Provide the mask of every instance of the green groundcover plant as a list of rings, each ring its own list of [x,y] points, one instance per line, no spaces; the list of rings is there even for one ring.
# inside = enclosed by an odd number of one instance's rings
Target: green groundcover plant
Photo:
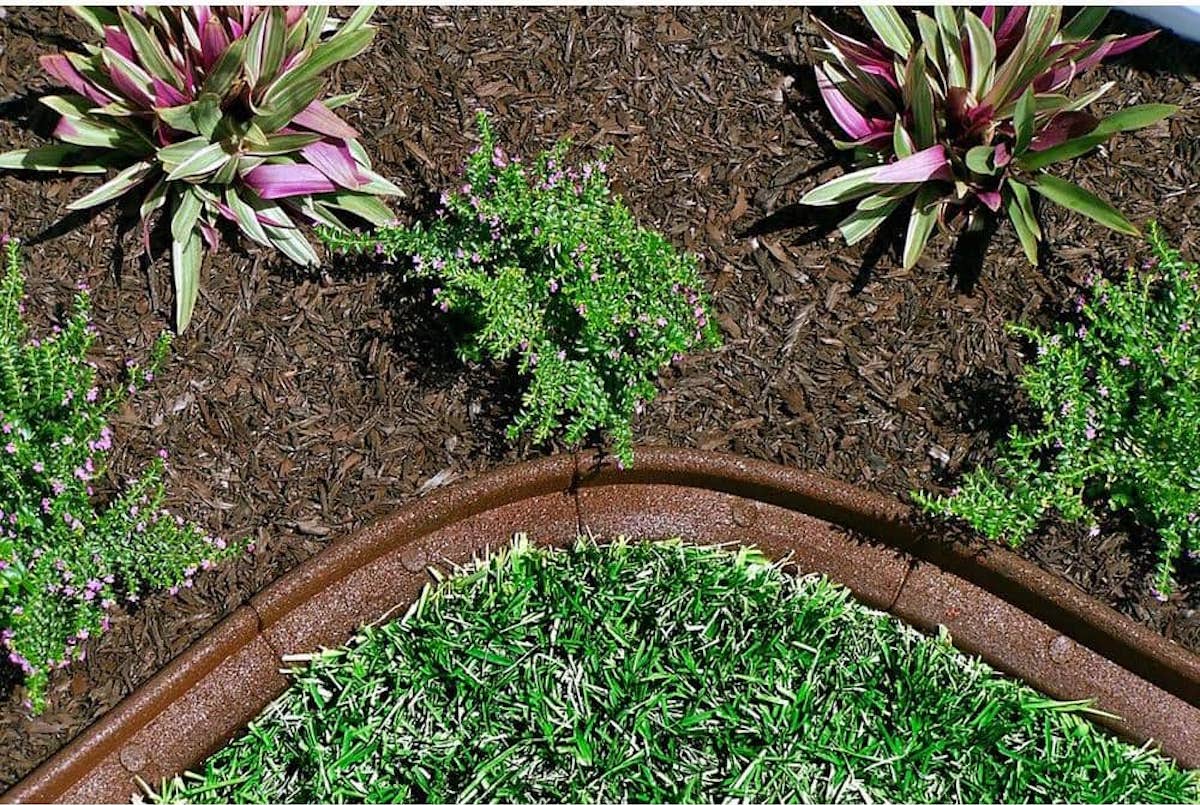
[[[909,198],[913,198],[903,257],[906,268],[916,264],[936,224],[943,231],[960,224],[982,225],[984,216],[1006,210],[1030,263],[1038,263],[1037,246],[1042,236],[1032,205],[1029,190],[1123,233],[1138,234],[1138,229],[1106,201],[1045,169],[1085,154],[1118,133],[1152,125],[1178,110],[1170,104],[1147,104],[1126,108],[1100,120],[1087,109],[1116,83],[1111,81],[1081,95],[1072,94],[1073,81],[1109,58],[1131,50],[1158,33],[1090,39],[1108,11],[1101,7],[1084,8],[1063,25],[1061,6],[963,8],[939,4],[931,15],[914,11],[915,36],[897,10],[885,5],[861,8],[876,38],[862,43],[812,18],[825,42],[815,53],[817,84],[831,116],[851,140],[836,145],[854,152],[856,170],[826,183],[804,195],[801,204],[832,205],[857,200],[856,210],[839,225],[848,244],[868,237]]]
[[[136,601],[144,589],[190,586],[195,573],[235,550],[162,509],[165,450],[140,477],[102,504],[92,486],[103,478],[113,435],[107,422],[115,406],[150,380],[170,345],[165,336],[157,342],[148,366],[127,362],[128,386],[105,392],[97,385],[96,368],[86,359],[94,338],[87,291],[78,294],[68,319],[47,338],[29,338],[22,317],[23,280],[18,243],[3,237],[5,272],[0,281],[0,640],[9,660],[23,671],[30,708],[41,709],[49,673],[85,657],[87,638],[109,628],[109,618],[119,604]]]
[[[1013,428],[992,468],[977,468],[963,478],[960,488],[949,496],[913,495],[927,511],[961,517],[991,538],[1006,538],[1015,545],[1033,532],[1046,512],[1054,508],[1067,520],[1089,522],[1098,535],[1093,502],[1130,513],[1138,522],[1158,532],[1160,542],[1153,594],[1163,601],[1171,589],[1176,564],[1184,555],[1193,560],[1200,556],[1200,271],[1167,245],[1159,228],[1152,224],[1149,239],[1154,256],[1139,273],[1131,267],[1121,283],[1100,278],[1075,301],[1082,323],[1050,333],[1013,325],[1010,330],[1031,340],[1038,355],[1022,374],[1021,383],[1041,415],[1042,428],[1029,434]]]
[[[377,196],[401,192],[373,170],[356,132],[332,111],[356,98],[355,94],[322,98],[322,73],[366,50],[374,36],[370,6],[359,7],[345,22],[329,16],[328,6],[130,6],[126,7],[79,7],[74,10],[104,42],[84,45],[85,53],[57,53],[41,57],[42,69],[71,92],[40,99],[61,116],[53,135],[63,142],[0,154],[0,168],[101,174],[116,168],[117,174],[69,206],[72,210],[94,207],[137,190],[144,245],[149,248],[149,223],[157,210],[169,207],[178,330],[185,330],[196,302],[203,251],[219,248],[218,222],[229,221],[254,242],[276,249],[300,265],[315,266],[319,259],[297,225],[297,218],[339,227],[346,216],[381,225],[394,217]]]
[[[361,253],[411,255],[416,275],[430,279],[433,305],[461,316],[470,326],[470,338],[459,347],[464,359],[515,359],[519,371],[530,378],[520,413],[508,430],[511,438],[528,429],[539,442],[561,425],[568,443],[576,443],[592,431],[608,431],[619,459],[627,464],[632,458],[632,419],[656,393],[655,380],[660,370],[690,350],[718,344],[718,333],[702,291],[696,256],[677,252],[660,234],[638,226],[626,206],[610,193],[605,159],[575,168],[563,163],[568,146],[564,141],[527,167],[496,144],[487,116],[480,112],[478,123],[482,145],[469,157],[459,191],[444,193],[437,220],[408,228],[393,226],[362,236],[321,229],[318,235],[331,246]]]
[[[365,628],[348,647],[294,659],[293,686],[199,772],[169,781],[157,794],[162,801],[241,802],[419,801],[424,802],[1193,802],[1200,794],[1199,779],[1147,748],[1125,744],[1082,718],[1083,704],[1054,702],[953,649],[947,636],[930,637],[852,601],[847,591],[820,576],[792,577],[751,549],[729,551],[672,542],[598,545],[586,541],[562,552],[537,549],[518,537],[512,549],[424,591],[417,603],[400,619]]]

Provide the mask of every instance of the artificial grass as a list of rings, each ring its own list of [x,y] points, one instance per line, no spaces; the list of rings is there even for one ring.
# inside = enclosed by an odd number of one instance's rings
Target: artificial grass
[[[1154,751],[1124,743],[1079,717],[1084,705],[1057,703],[957,652],[946,637],[927,637],[894,618],[856,604],[844,589],[819,576],[791,577],[752,550],[729,551],[674,543],[578,545],[566,551],[536,550],[518,538],[510,550],[428,589],[404,617],[364,629],[346,649],[326,650],[292,671],[296,682],[235,740],[208,760],[202,771],[166,783],[159,796],[164,801],[226,802],[365,801],[611,801],[1194,802],[1200,799],[1200,774],[1183,771]]]

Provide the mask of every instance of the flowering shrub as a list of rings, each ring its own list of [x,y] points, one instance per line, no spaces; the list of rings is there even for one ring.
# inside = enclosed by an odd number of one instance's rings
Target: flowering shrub
[[[1032,532],[1047,509],[1055,508],[1068,520],[1096,521],[1086,501],[1107,499],[1110,509],[1129,509],[1138,521],[1157,530],[1161,539],[1153,595],[1162,599],[1170,589],[1176,561],[1184,554],[1193,559],[1200,557],[1200,279],[1200,270],[1166,245],[1158,228],[1152,225],[1150,238],[1157,266],[1154,272],[1141,275],[1131,270],[1121,285],[1100,278],[1091,288],[1090,297],[1076,300],[1083,324],[1051,334],[1014,326],[1012,330],[1030,338],[1037,347],[1037,359],[1026,369],[1020,382],[1042,414],[1043,429],[1028,435],[1013,429],[992,470],[978,469],[965,476],[960,489],[948,497],[933,497],[917,492],[914,497],[928,511],[961,517],[993,539],[1004,535],[1015,545]]]
[[[86,45],[86,54],[60,53],[41,57],[44,71],[74,92],[41,100],[62,117],[53,133],[64,143],[0,154],[0,168],[102,173],[114,167],[119,173],[68,207],[82,209],[102,204],[139,188],[143,240],[148,247],[150,216],[170,205],[177,325],[181,332],[189,322],[198,292],[202,250],[219,248],[218,220],[232,221],[251,240],[276,249],[301,265],[317,265],[316,255],[292,215],[339,227],[345,214],[380,225],[393,217],[377,196],[401,192],[375,172],[353,129],[332,111],[356,97],[350,94],[321,100],[321,73],[365,50],[375,33],[366,23],[374,9],[362,6],[343,23],[328,17],[328,6],[132,7],[81,7],[75,10],[105,40],[102,46]]]
[[[1134,105],[1101,121],[1084,110],[1114,85],[1114,81],[1074,98],[1069,91],[1074,80],[1107,58],[1129,51],[1157,33],[1087,39],[1105,17],[1106,8],[1084,8],[1062,28],[1060,6],[1012,7],[1004,11],[989,5],[978,15],[968,9],[937,5],[933,17],[914,11],[918,34],[915,38],[893,7],[867,6],[861,8],[878,39],[866,44],[835,31],[814,18],[827,46],[816,53],[816,80],[827,107],[850,140],[837,145],[854,151],[857,170],[813,189],[800,200],[803,204],[832,205],[858,199],[856,210],[839,225],[845,239],[851,245],[867,237],[909,197],[913,197],[903,257],[906,268],[916,264],[936,224],[943,230],[1005,207],[1030,262],[1036,264],[1041,232],[1032,208],[1029,189],[1120,232],[1137,234],[1138,229],[1110,205],[1081,187],[1046,172],[1047,167],[1083,155],[1117,133],[1149,126],[1178,110],[1167,104]]]
[[[496,143],[486,115],[477,117],[482,145],[467,161],[465,182],[457,192],[444,192],[438,218],[432,224],[383,228],[368,236],[349,236],[327,229],[318,233],[330,245],[354,251],[412,255],[415,272],[432,282],[432,305],[462,315],[472,328],[471,338],[459,348],[465,359],[516,359],[520,372],[531,377],[520,413],[509,429],[510,438],[527,429],[540,441],[562,425],[567,443],[576,443],[595,429],[609,432],[618,458],[627,463],[632,457],[632,419],[656,393],[654,381],[660,369],[689,350],[718,343],[718,335],[702,292],[695,256],[678,253],[660,234],[638,227],[628,209],[610,193],[604,160],[573,168],[565,166],[566,142],[541,155],[528,168],[517,158],[510,160]]]
[[[128,363],[129,387],[105,393],[96,385],[96,369],[85,360],[94,338],[87,292],[78,294],[70,318],[48,338],[29,340],[21,317],[23,284],[16,241],[3,244],[6,272],[0,282],[0,636],[7,657],[24,672],[30,705],[41,707],[49,671],[85,657],[85,639],[108,628],[110,612],[122,601],[134,601],[144,587],[190,586],[193,574],[234,550],[220,539],[212,539],[162,509],[164,450],[146,472],[106,505],[98,504],[92,484],[102,476],[113,433],[105,423],[115,404],[149,380],[170,344],[166,336],[158,341],[148,368]]]

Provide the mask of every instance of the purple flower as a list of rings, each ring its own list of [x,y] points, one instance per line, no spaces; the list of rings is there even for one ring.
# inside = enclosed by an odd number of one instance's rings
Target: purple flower
[[[17,446],[12,442],[8,442],[4,450],[9,454],[15,454],[17,451]]]
[[[1189,323],[1185,321],[1186,322],[1181,322],[1178,326],[1179,332],[1186,332],[1190,331],[1191,327]]]
[[[1123,356],[1118,359],[1118,364],[1121,366],[1128,366],[1131,364],[1131,360],[1128,356]]]
[[[1093,440],[1097,437],[1097,432],[1095,428],[1090,425],[1088,425],[1085,430],[1085,435],[1088,440]]]
[[[549,291],[552,293],[556,293],[560,287],[558,282],[556,278],[551,278],[548,283]]]
[[[40,473],[44,472],[44,466],[42,462],[38,461],[33,463],[32,468],[35,472]]]
[[[10,434],[13,428],[11,424],[6,422],[3,425],[2,429],[4,434]]]

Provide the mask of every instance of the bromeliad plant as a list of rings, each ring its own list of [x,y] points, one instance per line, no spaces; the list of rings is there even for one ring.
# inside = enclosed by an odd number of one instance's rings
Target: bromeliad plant
[[[168,338],[160,338],[147,367],[128,362],[129,385],[107,392],[97,384],[96,368],[86,360],[94,339],[88,293],[79,293],[69,318],[48,337],[29,339],[22,317],[23,279],[17,242],[2,243],[5,273],[0,280],[0,642],[4,655],[24,673],[29,706],[41,708],[50,671],[85,657],[87,639],[107,629],[116,607],[148,589],[191,585],[194,574],[236,549],[222,540],[205,536],[196,528],[162,509],[165,450],[137,480],[103,504],[92,485],[101,483],[114,437],[107,423],[116,405],[150,380],[167,351]]]
[[[1104,8],[1085,8],[1061,28],[1061,7],[1014,7],[1005,11],[989,5],[978,15],[968,9],[937,5],[933,17],[915,11],[917,34],[915,38],[893,7],[865,6],[862,10],[878,39],[867,44],[844,35],[813,18],[827,45],[815,52],[817,82],[829,111],[851,140],[836,145],[854,152],[857,169],[810,191],[800,203],[829,206],[858,199],[855,211],[839,224],[844,237],[851,245],[868,236],[908,198],[913,197],[903,256],[904,265],[911,268],[919,258],[936,224],[943,232],[960,225],[979,226],[983,215],[1006,209],[1030,263],[1037,264],[1040,233],[1029,190],[1123,233],[1137,234],[1137,228],[1108,203],[1083,188],[1047,172],[1047,167],[1083,155],[1119,132],[1146,127],[1171,115],[1178,107],[1150,103],[1125,109],[1101,121],[1085,110],[1114,85],[1112,81],[1076,97],[1069,92],[1073,81],[1104,60],[1135,48],[1157,33],[1088,39],[1106,15]]]
[[[468,160],[461,191],[443,194],[438,218],[428,226],[390,227],[362,237],[321,228],[319,236],[331,246],[359,252],[412,255],[417,275],[433,281],[433,305],[462,315],[473,332],[459,352],[469,360],[515,358],[520,372],[531,377],[520,414],[508,430],[511,438],[528,429],[539,442],[563,425],[567,442],[576,443],[593,431],[608,431],[620,462],[632,461],[632,419],[656,393],[654,382],[660,370],[687,351],[718,343],[717,329],[703,295],[696,256],[679,253],[658,233],[639,227],[623,203],[611,195],[604,161],[569,168],[563,163],[568,144],[563,142],[527,167],[497,146],[485,113],[477,117],[482,144]]]
[[[355,94],[320,99],[324,71],[361,53],[372,41],[371,7],[358,8],[344,23],[330,18],[327,7],[178,7],[134,6],[75,9],[104,41],[103,45],[85,45],[86,53],[59,53],[40,58],[43,69],[73,92],[41,99],[62,117],[53,134],[64,142],[0,155],[0,168],[95,173],[118,169],[117,175],[70,205],[70,209],[89,209],[138,189],[143,242],[148,249],[150,219],[158,209],[170,207],[177,327],[181,332],[189,322],[198,292],[203,249],[218,249],[218,220],[229,220],[253,241],[275,248],[300,265],[316,266],[318,258],[298,227],[294,215],[339,228],[346,214],[380,226],[393,217],[378,195],[399,195],[398,189],[375,172],[353,129],[332,111],[354,99]]]
[[[1183,261],[1152,224],[1150,237],[1158,270],[1138,273],[1131,268],[1123,284],[1100,279],[1077,303],[1083,323],[1052,334],[1015,326],[1010,329],[1034,341],[1038,358],[1025,371],[1020,382],[1041,412],[1042,429],[1027,435],[1014,428],[993,469],[980,468],[965,476],[957,493],[941,498],[917,492],[914,497],[927,511],[961,517],[991,538],[1006,538],[1015,545],[1032,533],[1047,510],[1054,509],[1068,520],[1096,522],[1087,501],[1107,500],[1111,509],[1128,510],[1142,524],[1157,531],[1161,540],[1153,594],[1161,600],[1171,588],[1175,564],[1184,556],[1200,559],[1200,267]]]

